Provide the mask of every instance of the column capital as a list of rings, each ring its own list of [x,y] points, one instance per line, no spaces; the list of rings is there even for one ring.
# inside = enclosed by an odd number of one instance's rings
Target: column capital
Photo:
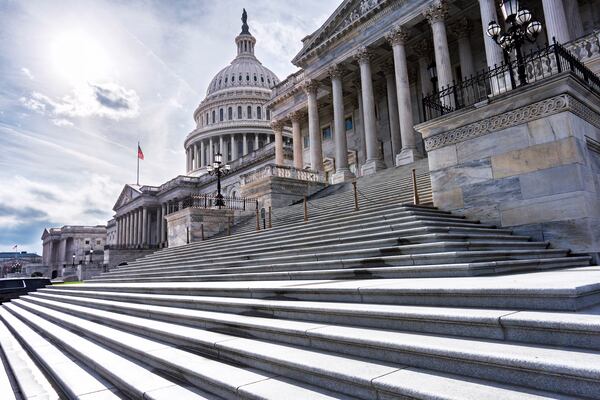
[[[273,131],[277,133],[281,133],[283,131],[284,125],[283,121],[274,119],[272,121],[271,119],[270,125]]]
[[[372,54],[370,50],[366,47],[362,46],[355,51],[353,55],[354,59],[361,65],[363,64],[367,64],[370,62]]]
[[[292,122],[300,122],[303,118],[305,114],[305,112],[301,110],[296,110],[298,111],[294,111],[288,114],[287,117]]]
[[[416,54],[418,58],[430,58],[432,54],[433,51],[430,40],[424,38],[421,40],[413,46],[412,47],[412,51]]]
[[[465,38],[469,36],[473,29],[473,25],[469,19],[465,17],[461,18],[454,24],[450,28],[453,35],[454,35],[459,39]]]
[[[302,87],[305,92],[307,95],[312,94],[316,94],[319,87],[319,82],[315,80],[311,79],[307,79],[302,83]]]
[[[340,65],[338,64],[334,64],[327,68],[327,72],[331,79],[341,78],[343,71]]]
[[[409,30],[399,25],[395,25],[385,36],[386,39],[392,46],[397,45],[405,45],[409,37],[408,31]]]
[[[425,8],[423,12],[423,16],[428,20],[431,25],[437,22],[443,21],[447,18],[448,12],[448,7],[447,0],[436,0],[434,3]]]

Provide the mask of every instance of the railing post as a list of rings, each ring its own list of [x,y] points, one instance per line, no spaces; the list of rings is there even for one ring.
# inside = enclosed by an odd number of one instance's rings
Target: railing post
[[[357,189],[357,185],[356,181],[352,181],[353,188],[354,202],[354,211],[359,211],[358,196]]]
[[[559,48],[555,37],[553,37],[554,50],[558,73],[561,73],[562,71],[561,58],[560,59]]]
[[[418,205],[420,201],[419,198],[417,182],[416,175],[416,171],[413,167],[412,172],[413,192],[414,197],[413,198],[413,203],[416,205]]]
[[[201,226],[201,238],[203,242],[205,239],[204,231],[204,227],[202,223]]]
[[[259,231],[260,229],[260,220],[259,211],[258,200],[256,200],[256,211],[255,209],[256,217],[256,231]]]
[[[207,206],[207,194],[204,194],[204,207],[206,210]]]
[[[228,216],[227,229],[228,227],[228,236],[231,236],[232,217],[230,216]]]
[[[304,221],[305,223],[308,222],[308,214],[307,201],[307,197],[305,194],[304,199]]]
[[[269,206],[268,211],[268,226],[270,230],[272,227],[272,208],[273,207]]]

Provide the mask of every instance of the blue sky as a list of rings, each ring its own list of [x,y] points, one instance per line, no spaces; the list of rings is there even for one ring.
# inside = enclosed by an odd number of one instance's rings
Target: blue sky
[[[135,182],[136,144],[140,140],[146,158],[141,163],[141,183],[157,185],[185,171],[183,139],[194,128],[192,113],[204,96],[210,78],[235,57],[234,37],[240,32],[242,7],[248,10],[250,29],[257,39],[256,55],[282,79],[297,69],[289,61],[300,48],[300,40],[320,26],[339,4],[338,0],[304,0],[301,7],[293,0],[214,1],[102,0],[21,1],[0,0],[0,251],[9,251],[17,243],[20,250],[41,252],[40,237],[45,227],[103,224],[112,216],[112,208],[124,183]]]

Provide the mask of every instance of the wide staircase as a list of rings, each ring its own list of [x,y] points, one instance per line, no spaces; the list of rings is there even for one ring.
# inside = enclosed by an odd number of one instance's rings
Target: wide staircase
[[[419,163],[417,177],[424,204],[413,205],[411,168],[396,168],[358,181],[360,209],[354,210],[354,193],[349,185],[328,188],[308,200],[309,220],[304,222],[304,203],[273,211],[273,228],[256,231],[255,221],[238,224],[233,235],[157,252],[82,284],[47,287],[0,307],[0,399],[80,398],[85,399],[125,398],[146,399],[453,399],[457,400],[548,399],[600,399],[600,267],[590,266],[590,257],[570,255],[570,251],[442,211],[426,204],[432,199],[426,170]]]

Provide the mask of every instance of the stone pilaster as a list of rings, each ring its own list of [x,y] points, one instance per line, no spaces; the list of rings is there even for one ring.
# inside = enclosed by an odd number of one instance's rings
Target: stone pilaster
[[[318,82],[310,80],[304,83],[304,89],[307,96],[309,132],[311,169],[320,172],[324,170],[323,164],[322,147],[322,140],[321,136],[317,98]]]
[[[371,68],[371,53],[366,47],[362,47],[355,52],[354,57],[358,63],[360,68],[361,84],[361,91],[363,106],[364,127],[365,133],[366,160],[361,169],[363,175],[373,174],[379,170],[384,169],[385,165],[381,158],[379,143],[377,136],[374,95]]]
[[[462,18],[452,26],[452,33],[457,37],[460,63],[461,69],[461,78],[470,77],[475,75],[475,70],[472,53],[470,38],[473,28],[471,21],[466,18]]]
[[[400,130],[400,125],[398,109],[398,101],[397,88],[395,74],[395,69],[393,64],[386,64],[383,69],[383,71],[386,83],[386,95],[388,108],[390,132],[390,136],[392,147],[392,155],[393,157],[401,151],[402,146]]]
[[[232,160],[234,160],[238,159],[238,148],[235,134],[231,134],[231,146],[232,150],[231,152],[232,156]]]
[[[248,153],[248,140],[247,135],[245,132],[243,135],[243,156],[246,156]]]
[[[142,213],[141,234],[141,245],[144,246],[147,244],[148,238],[147,236],[148,232],[148,212],[147,207],[143,207],[142,209]]]
[[[418,59],[418,69],[420,85],[421,86],[420,90],[423,95],[430,95],[433,91],[433,85],[429,73],[428,68],[433,50],[429,40],[423,39],[412,47],[412,51],[417,55]]]
[[[204,140],[201,140],[200,143],[200,167],[204,167],[206,165],[205,154],[205,149]]]

